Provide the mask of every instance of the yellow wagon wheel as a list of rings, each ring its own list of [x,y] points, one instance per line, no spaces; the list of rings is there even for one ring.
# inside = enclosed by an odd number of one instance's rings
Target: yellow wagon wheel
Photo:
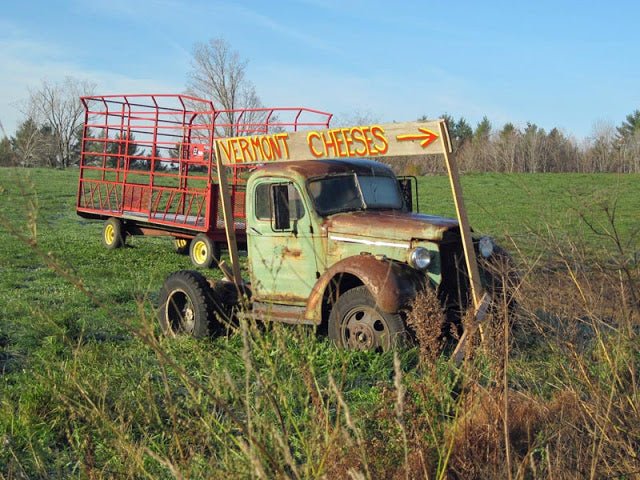
[[[209,237],[202,233],[197,235],[191,242],[190,249],[190,257],[192,262],[196,267],[205,268],[210,268],[217,260],[215,256],[215,244]]]
[[[114,249],[122,247],[125,243],[125,233],[122,221],[116,217],[111,217],[104,224],[102,236],[102,241],[107,249]]]
[[[175,238],[174,241],[174,245],[176,253],[181,254],[185,254],[189,253],[190,241],[189,239],[179,238]]]

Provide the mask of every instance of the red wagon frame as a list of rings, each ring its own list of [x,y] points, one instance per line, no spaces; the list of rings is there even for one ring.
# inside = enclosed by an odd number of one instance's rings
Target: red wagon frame
[[[225,239],[214,154],[215,138],[273,133],[277,131],[296,131],[320,127],[328,128],[332,114],[302,107],[258,108],[254,109],[216,110],[211,101],[187,95],[173,94],[88,95],[81,98],[86,113],[82,134],[80,168],[76,207],[77,213],[85,218],[108,219],[114,217],[121,220],[127,234],[168,235],[189,240],[199,233],[205,233],[212,241],[223,244]],[[245,203],[245,179],[248,169],[257,166],[235,165],[231,171],[229,182],[235,232],[240,244],[246,240]]]

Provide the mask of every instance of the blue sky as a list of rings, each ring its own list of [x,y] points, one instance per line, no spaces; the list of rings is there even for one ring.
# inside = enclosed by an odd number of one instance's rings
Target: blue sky
[[[219,36],[227,40],[248,62],[248,74],[265,106],[304,106],[332,112],[343,119],[359,116],[382,122],[409,121],[423,115],[435,117],[445,112],[457,117],[464,116],[473,126],[486,114],[497,129],[509,120],[522,127],[528,120],[546,129],[557,127],[580,140],[592,134],[596,125],[618,124],[632,111],[640,108],[640,73],[638,23],[640,19],[640,2],[614,0],[610,2],[543,0],[492,2],[290,0],[286,1],[148,0],[26,0],[3,2],[0,19],[0,120],[11,135],[22,116],[15,105],[44,79],[55,81],[70,75],[97,83],[97,93],[173,93],[184,91],[193,45]]]

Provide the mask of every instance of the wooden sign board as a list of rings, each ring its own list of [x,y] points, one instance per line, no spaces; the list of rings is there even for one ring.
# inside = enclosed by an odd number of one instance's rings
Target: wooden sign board
[[[216,139],[216,147],[223,165],[323,159],[360,158],[380,158],[394,156],[420,156],[450,153],[451,149],[447,131],[443,120],[427,122],[413,122],[336,128],[318,131],[284,132],[260,135]]]

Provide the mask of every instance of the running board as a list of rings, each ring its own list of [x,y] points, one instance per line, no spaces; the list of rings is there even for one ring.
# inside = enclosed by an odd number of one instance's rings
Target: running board
[[[293,324],[305,324],[314,325],[315,323],[304,318],[306,307],[300,306],[294,306],[277,304],[262,302],[253,302],[252,309],[248,314],[256,320],[267,321],[276,321]]]

